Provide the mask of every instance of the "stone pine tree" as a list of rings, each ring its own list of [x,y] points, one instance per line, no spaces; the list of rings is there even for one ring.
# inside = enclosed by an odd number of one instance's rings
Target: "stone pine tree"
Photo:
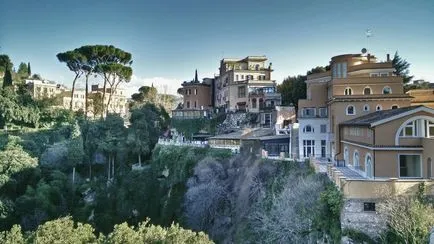
[[[5,72],[5,74],[3,78],[3,88],[10,86],[12,86],[12,75],[9,69],[7,68]]]
[[[96,68],[96,73],[100,74],[104,78],[103,93],[103,101],[106,101],[107,88],[110,88],[109,97],[107,100],[107,104],[103,103],[103,112],[102,119],[107,112],[110,106],[110,101],[112,96],[116,91],[117,86],[122,82],[127,82],[131,79],[132,73],[131,65],[132,63],[132,54],[123,50],[110,45],[111,46],[97,46],[97,55],[99,58],[99,63]]]
[[[409,75],[410,70],[409,72],[410,63],[409,63],[404,59],[399,56],[397,50],[392,61],[392,64],[396,71],[394,72],[397,76],[401,76],[403,79],[403,83],[406,84],[408,84],[412,79],[414,77]]]
[[[70,71],[74,72],[75,76],[73,81],[71,93],[70,110],[72,110],[73,102],[73,97],[75,89],[76,81],[80,78],[83,73],[82,65],[83,63],[84,57],[79,53],[75,51],[68,51],[66,52],[57,54],[57,57],[60,62],[66,63],[66,64]]]

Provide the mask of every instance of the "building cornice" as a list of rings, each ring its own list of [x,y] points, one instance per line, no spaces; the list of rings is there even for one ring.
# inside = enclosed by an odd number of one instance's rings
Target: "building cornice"
[[[374,145],[357,142],[350,141],[346,140],[341,140],[341,143],[345,143],[351,145],[360,147],[371,150],[380,151],[422,151],[425,149],[422,147],[413,147],[415,146],[407,147],[400,146],[388,145],[384,146]]]

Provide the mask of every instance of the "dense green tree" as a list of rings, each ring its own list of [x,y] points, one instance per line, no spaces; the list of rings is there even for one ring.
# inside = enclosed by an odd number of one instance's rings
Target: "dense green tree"
[[[82,65],[85,58],[79,53],[75,51],[68,51],[66,52],[57,54],[57,57],[60,62],[66,63],[66,64],[70,71],[74,72],[75,74],[72,85],[71,97],[70,106],[70,110],[72,110],[73,104],[73,97],[75,89],[76,82],[80,77],[83,73]]]
[[[393,59],[392,60],[392,64],[395,69],[395,72],[394,72],[397,76],[401,76],[403,79],[403,83],[406,84],[410,82],[412,79],[414,77],[409,75],[410,71],[409,69],[410,65],[406,60],[399,56],[397,51],[396,51]]]
[[[0,233],[0,242],[4,244],[23,244],[27,243],[22,233],[21,228],[19,225],[14,225],[9,231],[5,231]]]
[[[157,108],[154,104],[148,103],[132,110],[131,114],[129,131],[126,143],[127,143],[128,147],[134,154],[138,156],[138,162],[141,166],[142,160],[142,156],[147,155],[151,152],[158,140],[159,135],[163,127],[167,127],[168,119],[164,117],[163,110],[165,110],[161,108]]]
[[[15,174],[30,168],[33,168],[37,166],[37,159],[32,157],[27,153],[23,149],[20,145],[17,144],[17,138],[10,137],[6,146],[4,150],[0,151],[0,188],[9,181],[11,177]]]
[[[48,244],[51,243],[69,243],[73,244],[86,243],[97,243],[97,237],[95,236],[93,227],[89,224],[75,223],[70,216],[62,218],[47,222],[40,226],[38,228],[34,234],[34,243]]]
[[[323,67],[325,66],[318,66],[314,68],[313,68],[307,72],[307,75],[311,75],[312,74],[325,72],[331,68],[329,66]]]
[[[282,83],[278,85],[277,89],[282,95],[282,104],[287,105],[291,105],[295,106],[296,111],[298,111],[298,100],[301,99],[305,99],[306,97],[306,85],[305,81],[307,76],[303,76],[299,75],[297,76],[290,76],[284,79]]]
[[[166,228],[150,224],[148,219],[141,223],[136,227],[124,223],[114,226],[114,230],[106,238],[102,235],[96,237],[94,228],[91,225],[74,222],[71,217],[64,217],[55,220],[49,221],[39,226],[36,231],[28,233],[26,238],[19,225],[14,225],[11,230],[0,233],[0,242],[6,244],[23,244],[27,243],[50,244],[62,243],[79,244],[85,243],[104,244],[134,244],[139,243],[162,244],[174,243],[181,244],[209,244],[213,243],[203,231],[198,233],[181,228],[178,224],[174,224]]]
[[[132,100],[137,104],[141,104],[145,102],[148,102],[155,103],[157,96],[157,90],[156,88],[152,86],[152,87],[147,86],[143,86],[138,89],[139,93],[134,93],[132,96]]]
[[[28,68],[28,66],[23,62],[21,62],[18,68],[18,69],[17,73],[20,79],[24,79],[29,77]]]
[[[13,65],[8,55],[1,54],[0,57],[0,72],[5,72],[8,68],[8,70],[12,71],[13,67]]]
[[[42,78],[40,74],[34,74],[30,77],[33,79],[38,80],[42,80]]]
[[[37,127],[40,118],[39,111],[38,107],[28,93],[26,93],[24,89],[18,89],[17,91],[11,87],[7,87],[0,90],[0,128],[7,126],[8,123],[12,123],[16,125],[25,126],[30,126]]]
[[[74,125],[73,130],[71,134],[71,137],[68,144],[68,150],[67,159],[68,163],[71,167],[75,167],[78,165],[83,163],[84,156],[83,139],[82,135],[81,134],[80,128],[77,122]]]
[[[12,86],[12,84],[13,84],[11,71],[8,69],[6,69],[5,74],[3,78],[3,88]]]
[[[124,50],[117,48],[111,45],[107,46],[101,45],[97,47],[98,64],[96,67],[96,73],[100,74],[104,78],[103,93],[102,100],[105,101],[107,91],[109,91],[109,98],[107,104],[103,104],[103,118],[105,113],[108,113],[110,105],[111,97],[116,91],[118,85],[123,82],[128,82],[131,78],[132,74],[132,70],[130,66],[132,63],[132,55]]]
[[[91,106],[93,110],[92,111],[94,118],[98,117],[103,115],[103,105],[102,94],[100,93],[91,93],[90,95],[89,93],[89,98],[91,101]]]
[[[27,69],[28,77],[31,76],[31,69],[30,62],[28,62]]]
[[[115,172],[115,164],[117,153],[123,148],[126,134],[126,129],[124,125],[124,122],[122,118],[116,115],[108,114],[105,121],[101,124],[103,133],[98,143],[98,149],[106,155],[108,160],[107,164],[108,176],[108,180],[113,179]]]

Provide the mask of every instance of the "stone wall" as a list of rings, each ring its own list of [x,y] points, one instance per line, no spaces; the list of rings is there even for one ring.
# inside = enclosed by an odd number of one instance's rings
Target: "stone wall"
[[[218,125],[218,133],[216,134],[223,134],[228,133],[232,130],[237,129],[241,129],[243,128],[249,123],[247,113],[227,113],[226,118],[222,124]]]
[[[353,229],[366,234],[373,238],[379,237],[377,236],[386,229],[386,225],[385,221],[381,217],[379,213],[375,211],[364,211],[364,202],[373,202],[376,204],[376,208],[378,208],[378,201],[365,199],[361,200],[355,199],[345,199],[343,208],[341,212],[341,229]]]

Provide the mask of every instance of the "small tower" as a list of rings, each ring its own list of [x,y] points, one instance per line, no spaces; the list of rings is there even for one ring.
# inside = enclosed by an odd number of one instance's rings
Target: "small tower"
[[[197,70],[196,68],[195,73],[194,83],[199,83],[198,78]]]

